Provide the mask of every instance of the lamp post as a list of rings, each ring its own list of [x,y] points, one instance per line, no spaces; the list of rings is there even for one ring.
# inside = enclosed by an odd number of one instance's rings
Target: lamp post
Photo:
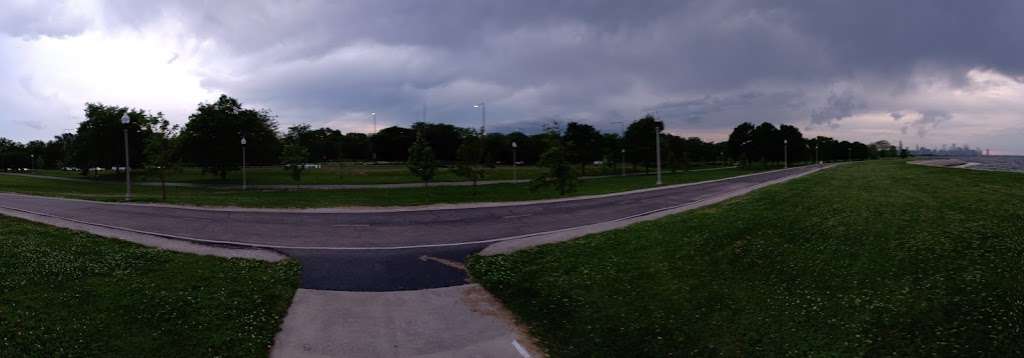
[[[484,160],[485,146],[485,139],[486,117],[486,106],[485,102],[482,102],[473,106],[481,109],[481,118],[480,141],[480,161],[482,164]]]
[[[34,158],[35,156],[33,152],[31,155],[30,153],[30,171],[33,172],[34,172],[34,165],[35,163]]]
[[[485,102],[481,102],[481,103],[474,105],[474,108],[480,108],[481,110],[481,121],[482,123],[480,133],[482,139],[485,133],[486,121],[486,106]]]
[[[513,177],[513,181],[517,181],[518,180],[517,173],[517,159],[516,161],[517,153],[517,144],[514,140],[511,144],[512,150],[512,157]]]
[[[621,135],[620,139],[622,146],[621,151],[620,149],[621,155],[620,165],[621,171],[621,176],[625,176],[625,155],[626,151],[625,146],[625,122],[621,121],[616,121],[611,124],[620,124],[621,130]]]
[[[656,125],[655,127],[656,149],[656,164],[657,176],[656,185],[662,185],[661,155],[660,140],[660,134],[661,128]]]
[[[788,168],[788,139],[784,139],[784,169]]]
[[[243,135],[240,142],[242,151],[242,188],[244,192],[247,188],[246,165],[246,148],[247,140]]]
[[[377,159],[373,144],[374,139],[377,132],[377,128],[376,113],[372,111],[370,114],[372,118],[373,126],[373,132],[370,137],[369,142],[371,154],[371,159],[375,164]]]
[[[815,153],[815,162],[816,164],[820,164],[819,153],[819,146],[816,142],[814,147]]]
[[[124,125],[123,130],[124,137],[125,157],[126,181],[126,193],[125,200],[130,202],[131,198],[131,178],[130,157],[129,153],[128,130],[128,125],[130,122],[130,118],[128,115],[127,111],[121,116],[121,123]]]

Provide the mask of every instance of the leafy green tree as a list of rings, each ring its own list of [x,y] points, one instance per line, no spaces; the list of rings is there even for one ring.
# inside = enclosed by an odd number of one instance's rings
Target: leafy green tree
[[[377,160],[390,161],[406,161],[408,158],[409,148],[417,138],[417,132],[411,129],[393,126],[381,130],[376,134],[371,137],[372,145],[377,155]]]
[[[280,157],[285,170],[289,171],[291,178],[295,181],[297,186],[300,184],[302,174],[305,169],[306,160],[309,154],[308,149],[296,144],[286,144],[283,149]]]
[[[459,176],[473,182],[474,192],[476,188],[478,181],[484,178],[486,174],[486,167],[481,164],[480,153],[481,153],[479,136],[469,136],[464,139],[458,149],[456,157],[457,158],[453,172]]]
[[[152,126],[157,122],[157,118],[149,115],[143,110],[131,109],[124,107],[108,106],[96,103],[87,103],[85,110],[85,120],[79,124],[76,134],[76,140],[73,156],[75,162],[82,171],[83,175],[88,174],[88,169],[94,167],[124,167],[124,145],[123,130],[127,128],[131,163],[131,167],[139,167],[145,160],[144,153],[145,141],[152,132]],[[128,126],[121,123],[121,118],[126,112],[130,119]]]
[[[408,153],[407,168],[411,173],[422,180],[426,188],[430,181],[434,178],[438,164],[437,160],[431,147],[424,137],[422,132],[418,132],[415,141],[409,146]]]
[[[228,171],[237,169],[240,165],[241,137],[245,137],[247,141],[247,162],[254,164],[276,164],[280,143],[276,133],[277,125],[269,111],[244,108],[238,100],[222,94],[216,102],[200,104],[195,112],[190,117],[181,133],[183,160],[201,166],[205,173],[213,173],[225,179]]]
[[[166,184],[166,173],[177,170],[178,164],[177,135],[179,131],[179,125],[171,125],[169,121],[163,118],[163,114],[158,112],[158,124],[154,126],[152,134],[148,137],[144,151],[146,160],[146,169],[158,177],[161,184],[161,194],[162,200],[166,201],[167,197]]]
[[[555,125],[547,129],[548,137],[550,142],[546,151],[541,155],[538,165],[545,169],[545,172],[531,181],[531,189],[535,190],[552,185],[561,195],[575,191],[579,179],[569,159],[566,147],[559,134]]]
[[[748,165],[753,156],[754,149],[752,136],[755,126],[747,121],[736,126],[728,138],[728,153],[730,157],[744,165]]]
[[[569,122],[566,127],[563,138],[570,161],[580,164],[580,173],[586,173],[586,166],[590,163],[600,158],[602,151],[602,137],[600,132],[592,126],[575,122]]]
[[[627,157],[632,163],[635,169],[638,163],[643,165],[647,172],[655,163],[656,155],[655,151],[656,147],[656,143],[655,132],[663,129],[664,125],[661,121],[657,121],[653,116],[649,115],[635,121],[628,126],[625,135],[625,140],[627,152]]]

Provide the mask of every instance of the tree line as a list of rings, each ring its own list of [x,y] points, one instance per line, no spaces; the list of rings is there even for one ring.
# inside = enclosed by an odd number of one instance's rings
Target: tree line
[[[538,164],[555,145],[562,160],[584,174],[588,166],[600,165],[612,171],[624,165],[636,170],[650,171],[654,166],[655,132],[664,128],[664,123],[649,115],[631,122],[623,134],[602,132],[588,124],[576,122],[553,126],[542,133],[489,133],[481,137],[476,130],[442,123],[417,122],[408,128],[394,126],[382,129],[375,134],[346,133],[330,128],[314,128],[307,124],[297,125],[280,132],[275,117],[269,110],[246,108],[236,99],[222,94],[214,103],[200,103],[183,127],[172,126],[162,113],[97,103],[86,103],[84,111],[85,118],[74,133],[64,133],[48,141],[33,141],[23,144],[0,138],[0,168],[76,168],[87,175],[91,168],[118,168],[124,165],[123,131],[127,130],[132,167],[166,169],[181,165],[197,166],[207,173],[224,177],[228,171],[238,170],[241,163],[242,137],[246,139],[247,163],[251,165],[267,165],[354,161],[407,162],[418,137],[441,165],[464,166],[459,170],[474,178],[471,162],[487,167],[512,162],[512,151],[516,149],[516,160],[524,164]],[[695,162],[731,162],[745,165],[781,163],[785,149],[791,162],[815,160],[815,147],[818,161],[876,158],[890,153],[859,142],[837,141],[828,137],[805,138],[796,127],[784,124],[778,127],[766,122],[759,125],[744,122],[736,127],[725,142],[707,142],[695,137],[682,137],[667,133],[661,133],[663,166],[671,170],[685,169]],[[119,121],[126,112],[130,120],[126,126]]]

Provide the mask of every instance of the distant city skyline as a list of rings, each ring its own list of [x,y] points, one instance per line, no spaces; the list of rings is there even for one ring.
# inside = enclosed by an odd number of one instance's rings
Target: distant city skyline
[[[423,120],[465,127],[477,127],[479,115],[473,104],[486,102],[489,129],[534,131],[551,120],[584,122],[610,132],[618,131],[617,121],[630,121],[656,110],[670,133],[720,141],[741,121],[793,124],[810,136],[822,135],[871,143],[880,140],[932,147],[963,142],[1000,154],[1024,154],[1024,61],[1023,24],[1024,2],[840,1],[773,3],[758,1],[655,1],[627,4],[618,1],[572,2],[524,1],[510,5],[491,2],[383,2],[349,3],[318,1],[282,4],[274,1],[18,1],[6,4],[0,22],[0,136],[19,141],[46,140],[77,127],[86,101],[164,112],[172,122],[183,124],[199,102],[212,102],[223,92],[253,107],[271,109],[283,128],[302,123],[349,132],[371,132],[370,112],[376,112],[380,128]]]

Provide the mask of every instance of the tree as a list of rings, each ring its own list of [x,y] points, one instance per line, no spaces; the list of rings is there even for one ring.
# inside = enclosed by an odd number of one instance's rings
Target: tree
[[[790,162],[801,161],[807,158],[808,148],[805,140],[801,132],[797,127],[791,125],[783,124],[779,126],[779,135],[783,141],[788,141],[788,144],[784,143],[784,147],[787,152],[788,159]]]
[[[183,159],[203,168],[204,173],[213,173],[224,179],[228,171],[237,169],[240,163],[241,137],[245,137],[247,141],[247,162],[257,164],[276,164],[280,146],[276,131],[278,126],[269,111],[243,108],[240,101],[222,94],[215,103],[202,103],[190,117],[181,133]]]
[[[548,136],[550,142],[547,150],[542,154],[538,164],[547,170],[542,174],[531,181],[531,190],[536,190],[548,186],[554,186],[557,191],[562,195],[574,191],[578,183],[578,178],[572,164],[569,160],[565,146],[557,130],[557,125],[547,128]]]
[[[764,122],[756,127],[751,134],[753,143],[755,158],[751,159],[756,159],[762,162],[762,166],[766,165],[766,161],[780,161],[782,157],[783,141],[777,128],[772,123]]]
[[[457,153],[464,139],[475,135],[473,130],[457,127],[449,124],[418,122],[411,127],[415,132],[422,132],[438,159],[442,161],[452,161],[457,160]]]
[[[748,122],[744,122],[735,127],[728,139],[728,148],[729,156],[742,164],[748,165],[753,156],[753,137],[754,125]]]
[[[657,121],[653,116],[649,115],[635,121],[628,126],[625,135],[625,140],[627,152],[627,157],[632,163],[635,168],[638,163],[643,164],[646,172],[655,163],[656,153],[655,155],[656,143],[655,133],[664,129],[664,125],[661,121]]]
[[[393,126],[381,130],[376,134],[371,137],[372,144],[378,160],[389,161],[406,161],[408,158],[409,148],[416,139],[418,134],[414,130]]]
[[[281,160],[284,165],[285,170],[289,171],[291,178],[295,181],[297,186],[298,186],[301,180],[302,173],[305,169],[306,159],[308,157],[309,153],[306,148],[296,144],[288,144],[284,146],[281,155]]]
[[[418,132],[415,140],[409,148],[407,166],[411,173],[422,180],[426,188],[429,182],[434,178],[438,164],[433,151],[421,132]]]
[[[79,124],[76,134],[76,140],[73,156],[75,162],[82,171],[83,175],[88,174],[88,169],[94,167],[124,167],[125,146],[123,132],[127,128],[131,163],[131,167],[140,167],[145,160],[144,154],[145,140],[152,134],[152,127],[159,119],[149,115],[143,110],[131,109],[124,107],[108,106],[96,103],[87,103],[85,110],[85,120]],[[121,123],[121,118],[126,112],[130,119],[128,126]]]
[[[171,126],[168,120],[164,119],[162,113],[158,113],[157,116],[159,123],[155,126],[152,134],[148,137],[144,151],[146,160],[146,168],[157,175],[161,184],[161,196],[163,201],[167,200],[166,181],[166,172],[177,169],[177,134],[180,126],[176,125]]]
[[[457,175],[473,182],[474,192],[476,188],[478,181],[484,178],[486,174],[486,168],[481,164],[480,153],[480,141],[477,136],[469,136],[464,139],[458,149],[456,163],[453,172]]]
[[[563,137],[566,148],[566,153],[571,161],[579,164],[581,173],[586,173],[586,165],[591,162],[600,158],[602,153],[602,137],[599,131],[590,125],[573,122],[567,124]]]

